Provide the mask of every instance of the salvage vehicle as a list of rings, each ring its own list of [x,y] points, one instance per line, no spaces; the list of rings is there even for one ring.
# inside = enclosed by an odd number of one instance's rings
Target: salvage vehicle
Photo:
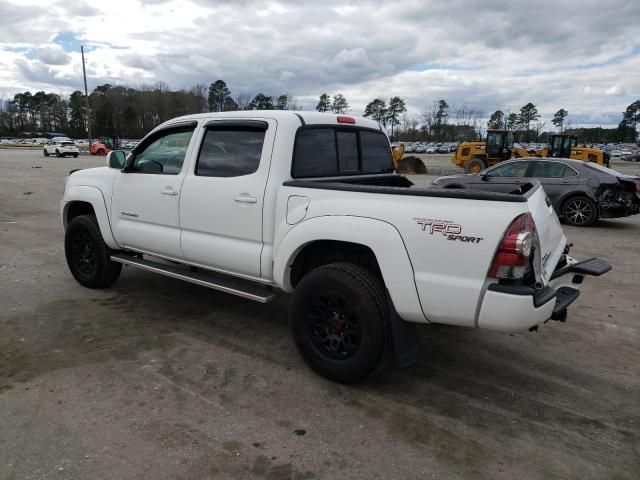
[[[528,158],[505,162],[490,168],[478,174],[465,174],[441,177],[431,183],[443,188],[456,189],[466,188],[498,192],[512,192],[533,179],[540,182],[558,214],[567,224],[577,226],[591,226],[600,218],[614,218],[631,216],[640,212],[640,177],[624,175],[614,170],[592,163],[575,160],[548,158]]]
[[[568,306],[576,300],[585,275],[603,275],[611,266],[596,258],[579,262],[569,256],[567,240],[539,182],[527,183],[515,194],[416,187],[394,170],[390,142],[378,123],[368,119],[314,112],[252,111],[196,114],[171,120],[152,130],[131,152],[113,151],[106,158],[107,166],[76,171],[67,178],[60,207],[66,258],[73,277],[86,288],[104,288],[116,281],[124,264],[260,302],[269,302],[277,292],[291,293],[290,323],[295,345],[306,363],[319,374],[341,383],[357,382],[377,372],[392,354],[402,366],[417,358],[416,325],[436,323],[509,332],[524,332],[552,319],[565,319]]]
[[[72,140],[68,139],[55,139],[45,145],[43,149],[43,155],[47,157],[54,154],[58,157],[62,157],[69,156],[78,157],[79,153],[79,149]]]

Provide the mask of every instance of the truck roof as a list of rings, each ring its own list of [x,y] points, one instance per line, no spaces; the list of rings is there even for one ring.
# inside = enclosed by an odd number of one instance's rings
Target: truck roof
[[[339,122],[338,117],[345,117],[354,120],[356,126],[380,130],[381,128],[378,122],[370,119],[346,114],[324,113],[312,111],[269,110],[248,110],[245,111],[209,112],[205,113],[188,115],[171,119],[159,126],[160,127],[187,120],[214,119],[217,117],[226,118],[268,118],[276,120],[283,119],[291,119],[291,117],[297,117],[301,124],[314,125],[337,125],[342,124],[349,125],[354,123],[346,122]]]

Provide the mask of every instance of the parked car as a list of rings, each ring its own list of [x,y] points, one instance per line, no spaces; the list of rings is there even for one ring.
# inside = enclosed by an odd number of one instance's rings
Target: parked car
[[[429,154],[433,154],[436,153],[436,147],[434,146],[428,146],[425,153]]]
[[[568,224],[578,226],[590,226],[599,218],[613,218],[630,216],[640,212],[640,177],[624,175],[611,169],[593,163],[575,160],[551,158],[526,158],[503,162],[476,174],[466,174],[442,177],[434,180],[433,184],[443,188],[465,188],[498,192],[512,192],[534,179],[541,183],[559,216]]]
[[[44,146],[43,153],[45,157],[54,154],[58,157],[71,156],[78,157],[79,153],[79,150],[75,143],[71,140],[56,140],[50,142]]]

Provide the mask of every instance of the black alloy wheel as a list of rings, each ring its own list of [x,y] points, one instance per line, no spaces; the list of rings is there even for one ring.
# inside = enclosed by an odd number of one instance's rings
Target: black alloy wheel
[[[104,241],[95,215],[81,215],[72,219],[67,226],[65,233],[65,254],[68,266],[75,279],[82,285],[89,288],[102,288],[112,284],[120,275],[122,268],[122,264],[112,261],[110,257],[111,251]]]
[[[315,297],[308,309],[307,326],[312,343],[320,352],[329,358],[337,360],[344,360],[352,357],[360,345],[363,333],[360,321],[347,300],[338,292],[328,292]]]
[[[72,261],[74,268],[81,273],[88,276],[95,272],[97,264],[97,257],[93,240],[86,230],[79,230],[76,234],[71,237],[71,244],[70,248]]]
[[[336,382],[349,384],[361,381],[381,370],[388,359],[391,348],[390,317],[385,288],[380,278],[362,266],[350,263],[334,263],[315,268],[304,276],[297,285],[292,300],[290,312],[290,323],[295,344],[306,363],[319,374]]]

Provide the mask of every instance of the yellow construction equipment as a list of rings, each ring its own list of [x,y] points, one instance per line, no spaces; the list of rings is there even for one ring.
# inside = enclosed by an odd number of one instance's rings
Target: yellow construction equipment
[[[537,151],[536,156],[546,157],[567,158],[591,162],[608,167],[610,163],[610,155],[602,150],[590,147],[583,146],[579,146],[576,136],[564,134],[556,134],[550,136],[550,142],[549,146]]]
[[[577,147],[577,137],[564,134],[550,135],[550,146],[540,150],[527,150],[520,146],[514,144],[512,132],[502,130],[488,130],[486,141],[464,142],[459,145],[452,159],[452,163],[462,168],[468,173],[477,173],[488,167],[512,158],[535,157],[548,157],[569,158],[597,163],[608,167],[610,158],[608,154],[598,149],[586,147]]]
[[[404,144],[400,144],[392,147],[392,151],[394,166],[398,173],[409,174],[427,174],[427,169],[423,162],[418,157],[412,156],[403,158],[404,152]]]
[[[459,145],[451,161],[456,165],[464,169],[468,173],[477,173],[486,168],[499,162],[513,158],[532,156],[532,153],[519,146],[514,146],[513,133],[503,130],[488,130],[486,141],[464,142]]]

